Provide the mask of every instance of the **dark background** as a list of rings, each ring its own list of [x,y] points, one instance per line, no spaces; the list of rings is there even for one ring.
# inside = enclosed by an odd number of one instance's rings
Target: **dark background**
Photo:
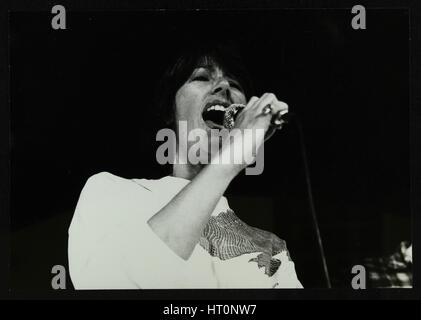
[[[153,118],[153,89],[172,54],[187,41],[232,39],[242,48],[258,93],[273,92],[297,114],[302,124],[313,189],[314,201],[324,242],[327,262],[334,287],[350,287],[352,265],[361,263],[365,257],[386,255],[394,250],[401,240],[411,240],[411,220],[409,204],[409,32],[407,10],[372,10],[367,10],[367,30],[352,30],[350,10],[288,10],[171,12],[157,11],[106,13],[67,13],[67,30],[52,30],[50,13],[12,13],[10,17],[11,105],[12,115],[11,258],[11,285],[13,291],[50,290],[51,269],[54,264],[67,265],[67,230],[81,189],[89,176],[100,171],[107,171],[126,178],[159,178],[166,172],[155,162],[155,135],[160,123]],[[265,148],[265,173],[260,176],[237,177],[227,192],[232,207],[243,220],[251,225],[272,231],[286,240],[300,280],[306,288],[325,287],[320,258],[311,218],[296,123],[292,124],[272,138]]]

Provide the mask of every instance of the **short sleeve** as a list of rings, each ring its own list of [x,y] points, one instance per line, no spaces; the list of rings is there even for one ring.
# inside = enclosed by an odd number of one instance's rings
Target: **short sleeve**
[[[131,180],[121,178],[108,173],[104,172],[95,175],[88,179],[80,195],[69,230],[69,240],[68,249],[70,273],[75,289],[126,289],[130,288],[167,287],[174,277],[188,276],[187,262],[170,249],[152,230],[147,223],[148,219],[162,208],[162,203],[156,200],[154,193]]]

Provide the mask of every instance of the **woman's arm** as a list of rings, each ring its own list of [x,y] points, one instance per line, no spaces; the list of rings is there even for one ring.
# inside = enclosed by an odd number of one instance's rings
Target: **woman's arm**
[[[191,182],[187,185],[163,208],[148,220],[148,224],[157,235],[178,255],[186,260],[190,257],[213,210],[227,188],[229,184],[242,168],[236,169],[228,165],[211,164],[206,166],[195,176]]]

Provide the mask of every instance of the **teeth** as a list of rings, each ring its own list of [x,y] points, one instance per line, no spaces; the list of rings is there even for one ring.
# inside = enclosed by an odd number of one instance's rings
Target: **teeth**
[[[212,105],[209,109],[208,107],[208,111],[213,110],[221,111],[225,111],[226,108],[224,106],[220,105]]]

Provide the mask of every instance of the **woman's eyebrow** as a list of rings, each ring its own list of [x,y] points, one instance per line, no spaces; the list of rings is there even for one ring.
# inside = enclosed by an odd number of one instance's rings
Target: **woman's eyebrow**
[[[240,83],[238,82],[240,82],[237,77],[234,76],[229,74],[226,74],[225,77],[230,80],[233,81]]]
[[[200,64],[195,68],[195,72],[197,72],[201,69],[204,69],[209,72],[215,72],[218,67],[213,64]],[[223,71],[225,77],[231,81],[235,82],[237,85],[241,87],[241,90],[244,90],[242,85],[241,82],[238,77],[234,76],[233,74],[228,72],[226,73]]]
[[[240,86],[242,90],[243,88],[243,87],[239,78],[229,73],[225,75],[228,79],[234,82]]]
[[[195,70],[204,69],[207,71],[214,72],[219,68],[213,64],[201,64],[203,65],[198,65],[195,69]],[[221,69],[225,77],[229,78],[229,79],[234,81],[239,82],[238,78],[236,77],[230,73],[223,71],[223,69]]]

